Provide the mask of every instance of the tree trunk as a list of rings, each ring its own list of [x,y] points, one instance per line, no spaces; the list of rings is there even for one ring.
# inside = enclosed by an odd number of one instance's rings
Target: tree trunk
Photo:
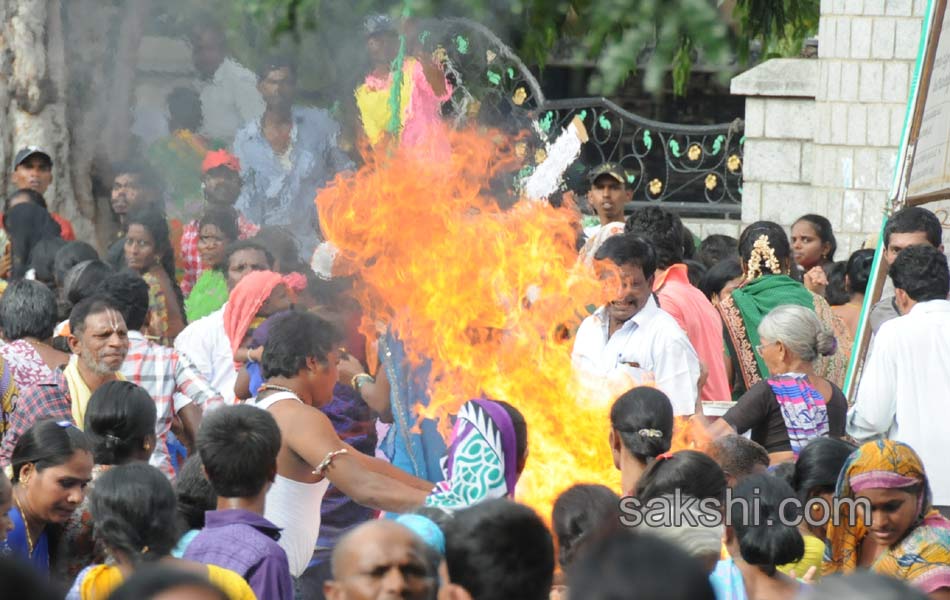
[[[46,196],[50,209],[59,212],[72,221],[78,237],[104,250],[114,235],[115,227],[108,196],[111,181],[108,164],[126,157],[129,146],[129,122],[138,45],[150,0],[129,0],[121,10],[97,0],[0,0],[0,183],[3,191],[9,190],[12,161],[17,149],[28,145],[39,146],[49,152],[53,160],[53,183]],[[116,45],[108,42],[118,36]]]

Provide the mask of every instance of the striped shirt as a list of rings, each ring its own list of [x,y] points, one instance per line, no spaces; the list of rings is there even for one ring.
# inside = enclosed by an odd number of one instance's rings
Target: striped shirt
[[[193,402],[203,408],[223,403],[223,399],[198,370],[189,358],[170,348],[149,342],[140,331],[129,331],[129,352],[120,370],[127,380],[145,389],[156,403],[157,414],[156,431],[157,443],[150,462],[170,477],[174,475],[166,442],[174,417],[184,408]]]

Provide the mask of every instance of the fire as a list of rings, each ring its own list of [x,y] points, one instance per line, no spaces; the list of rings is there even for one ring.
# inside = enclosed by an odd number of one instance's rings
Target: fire
[[[326,236],[339,250],[338,264],[360,275],[354,291],[365,312],[363,332],[374,337],[378,320],[389,324],[403,340],[411,353],[432,358],[431,401],[425,415],[440,419],[446,433],[449,418],[466,400],[483,395],[512,403],[525,415],[529,432],[529,456],[517,497],[547,517],[558,494],[576,482],[597,482],[619,490],[619,472],[614,468],[608,444],[610,402],[617,393],[584,388],[573,376],[570,355],[572,341],[563,335],[564,326],[573,331],[587,313],[586,305],[600,303],[603,286],[591,270],[577,265],[571,212],[553,208],[545,202],[521,201],[508,211],[500,210],[489,188],[509,187],[521,163],[510,140],[498,133],[470,130],[445,132],[453,152],[443,157],[406,153],[370,156],[358,172],[340,176],[316,198]]]
[[[701,451],[705,451],[706,447],[710,440],[709,435],[704,427],[690,420],[686,417],[677,417],[674,422],[674,428],[671,447],[671,451],[685,450],[688,449]]]

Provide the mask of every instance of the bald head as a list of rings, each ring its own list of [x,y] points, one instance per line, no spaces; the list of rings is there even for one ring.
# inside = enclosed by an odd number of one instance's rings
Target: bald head
[[[375,520],[363,524],[353,529],[338,542],[332,554],[331,565],[333,579],[325,583],[325,594],[328,600],[360,600],[402,598],[413,600],[425,600],[433,597],[436,587],[435,576],[427,559],[427,549],[424,542],[405,526],[389,520]]]

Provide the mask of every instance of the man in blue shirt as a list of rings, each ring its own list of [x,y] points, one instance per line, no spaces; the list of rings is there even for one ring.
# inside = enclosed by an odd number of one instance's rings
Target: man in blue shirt
[[[239,131],[234,142],[234,151],[240,161],[244,185],[236,207],[258,226],[277,225],[286,227],[296,240],[302,260],[308,263],[319,240],[317,215],[314,199],[318,191],[340,171],[352,168],[354,163],[337,146],[340,129],[327,110],[293,105],[296,88],[296,69],[290,61],[278,57],[264,62],[258,74],[258,88],[267,106],[261,119],[252,121]]]

